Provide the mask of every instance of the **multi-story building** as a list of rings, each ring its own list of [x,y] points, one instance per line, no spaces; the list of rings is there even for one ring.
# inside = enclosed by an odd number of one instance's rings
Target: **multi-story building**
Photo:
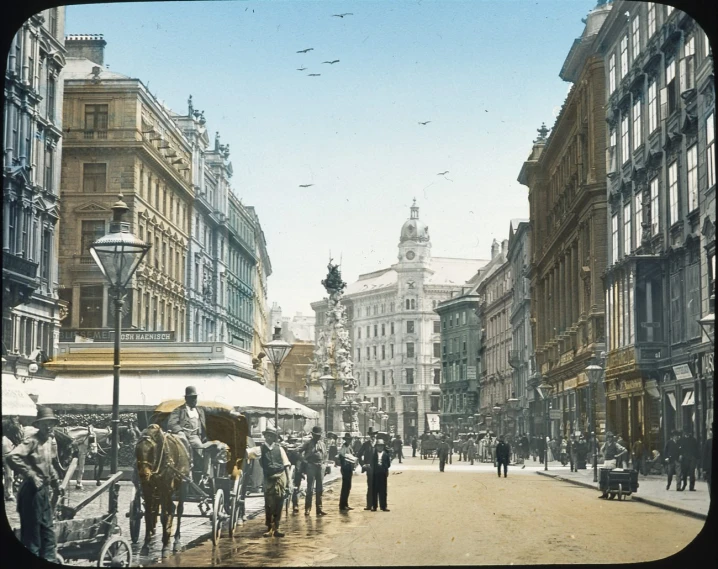
[[[291,317],[283,315],[281,306],[277,302],[273,302],[270,312],[271,322],[280,327],[282,331],[282,336],[286,341],[293,342],[314,342],[315,336],[315,315],[305,315],[300,312]]]
[[[550,419],[546,404],[543,413],[534,413],[534,432],[544,434],[548,428],[552,436],[566,435],[577,430],[588,432],[589,423],[588,380],[584,369],[605,351],[605,314],[602,275],[606,266],[606,214],[604,80],[604,61],[599,51],[599,31],[611,8],[611,4],[600,4],[588,14],[582,36],[573,43],[559,76],[573,84],[547,140],[545,126],[538,130],[540,135],[517,180],[529,188],[530,220],[532,241],[530,270],[532,330],[537,370],[532,383],[534,387],[543,380],[551,386],[551,406],[556,418]],[[603,407],[597,403],[594,415],[600,436],[604,427]],[[596,403],[603,402],[602,388],[593,389]]]
[[[344,291],[344,302],[347,306],[351,342],[353,347],[354,376],[359,382],[357,389],[360,395],[369,398],[376,407],[387,411],[388,419],[385,428],[395,430],[407,440],[428,427],[426,414],[440,411],[441,358],[434,355],[434,345],[440,342],[440,320],[434,311],[439,303],[461,289],[462,285],[488,261],[477,259],[460,259],[431,256],[431,243],[428,228],[419,217],[419,208],[413,203],[409,218],[402,226],[398,251],[398,262],[386,268],[362,275]],[[316,315],[316,329],[318,334],[323,327],[327,301],[311,303]]]
[[[509,363],[513,369],[512,390],[517,400],[509,408],[516,416],[516,434],[533,436],[532,420],[529,414],[529,402],[534,400],[535,390],[529,388],[529,381],[535,370],[535,364],[530,319],[530,281],[527,275],[531,261],[530,253],[531,245],[530,220],[518,219],[511,221],[509,233],[508,260],[513,278],[513,296],[510,317],[512,345],[509,355]]]
[[[133,233],[153,246],[127,289],[123,327],[154,331],[174,331],[178,340],[186,340],[187,291],[185,279],[192,206],[194,195],[191,173],[192,148],[168,112],[140,81],[108,70],[103,66],[105,41],[99,36],[67,36],[68,60],[61,76],[65,87],[63,115],[65,134],[61,183],[61,239],[63,246],[59,252],[61,297],[69,303],[71,313],[63,322],[63,328],[71,342],[76,329],[86,330],[112,327],[115,312],[108,310],[108,285],[89,254],[89,245],[106,232],[112,213],[110,208],[120,192],[129,207],[129,220]]]
[[[461,290],[453,294],[449,299],[439,302],[435,311],[440,317],[441,340],[433,343],[433,357],[441,359],[441,406],[441,430],[450,433],[453,441],[458,433],[473,429],[479,409],[479,385],[478,381],[481,371],[480,346],[481,338],[481,323],[476,312],[479,305],[479,297],[477,290],[482,276],[490,265],[490,263],[472,277]]]
[[[257,261],[255,267],[255,276],[253,286],[253,331],[252,354],[255,358],[262,350],[262,344],[269,340],[272,336],[269,330],[270,324],[268,306],[268,279],[272,272],[272,267],[267,248],[266,239],[257,214],[253,206],[246,206],[252,220],[255,233],[255,256]],[[313,334],[305,339],[310,342],[314,339]]]
[[[512,408],[506,403],[514,399],[512,371],[509,360],[512,338],[512,329],[510,320],[512,303],[512,269],[507,257],[509,240],[502,241],[501,245],[494,240],[491,247],[492,258],[477,288],[479,298],[478,315],[482,328],[479,353],[482,364],[481,373],[479,377],[479,410],[481,417],[480,425],[500,434],[514,434],[516,418]]]
[[[651,3],[617,1],[598,36],[606,71],[605,118],[608,125],[607,172],[608,228],[610,232],[606,286],[608,345],[606,376],[608,426],[630,442],[643,435],[652,447],[660,448],[674,428],[694,431],[701,441],[705,435],[707,394],[701,385],[701,354],[712,348],[703,339],[699,318],[708,311],[708,287],[701,288],[701,263],[707,282],[712,220],[700,210],[715,184],[714,165],[713,64],[707,37],[690,16],[669,6]],[[701,249],[701,238],[709,249]]]
[[[13,38],[8,55],[5,75],[3,185],[2,352],[9,369],[21,375],[27,375],[28,365],[43,351],[40,361],[54,356],[59,338],[59,325],[67,305],[58,299],[57,237],[60,202],[60,167],[63,135],[62,114],[63,85],[59,77],[66,60],[64,41],[65,7],[45,9],[28,19]]]

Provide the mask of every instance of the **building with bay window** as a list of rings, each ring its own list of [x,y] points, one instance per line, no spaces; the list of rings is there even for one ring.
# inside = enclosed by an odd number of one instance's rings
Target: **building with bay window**
[[[608,126],[607,168],[608,268],[605,275],[607,316],[607,355],[606,366],[607,426],[630,442],[642,436],[652,448],[661,448],[673,428],[693,431],[701,442],[706,434],[707,393],[702,382],[703,353],[713,352],[697,321],[708,312],[710,248],[714,211],[705,209],[715,188],[713,134],[713,66],[707,37],[693,19],[681,11],[662,4],[619,1],[608,16],[599,35],[602,56],[610,75],[606,78],[605,119]],[[622,63],[613,70],[608,63],[617,57]]]
[[[13,38],[7,55],[4,108],[3,201],[2,335],[4,367],[20,375],[27,375],[30,363],[54,357],[59,339],[59,326],[67,306],[58,298],[58,235],[60,212],[60,170],[63,136],[62,110],[63,86],[59,76],[67,61],[64,43],[65,7],[44,9],[26,21]]]

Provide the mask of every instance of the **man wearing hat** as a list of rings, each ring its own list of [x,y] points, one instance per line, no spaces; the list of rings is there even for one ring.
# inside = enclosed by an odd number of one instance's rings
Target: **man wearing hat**
[[[324,463],[327,458],[327,450],[322,438],[322,429],[319,425],[312,428],[312,438],[301,446],[301,454],[304,462],[307,479],[307,486],[305,502],[305,515],[309,515],[312,505],[313,494],[316,490],[316,516],[323,516],[327,514],[322,510],[323,479],[324,471]]]
[[[205,413],[203,408],[197,406],[197,389],[193,386],[187,386],[185,390],[185,404],[174,409],[170,414],[167,425],[168,431],[186,439],[191,449],[196,449],[203,458],[203,476],[200,481],[200,485],[208,480],[211,472],[211,456],[209,452],[204,452],[207,446]]]
[[[376,441],[376,434],[371,426],[368,430],[368,439],[364,442],[359,451],[358,457],[359,463],[362,469],[362,472],[366,472],[367,478],[367,488],[366,505],[365,510],[371,510],[373,501],[373,488],[372,465],[372,460],[374,453],[374,449]]]
[[[385,442],[383,438],[377,438],[371,463],[372,481],[372,505],[371,510],[376,512],[378,504],[382,511],[388,512],[387,501],[387,482],[391,461],[390,453],[385,449]]]
[[[450,447],[446,439],[447,439],[446,434],[442,434],[436,452],[439,459],[439,466],[440,472],[444,472],[446,461],[449,456],[450,452]]]
[[[33,424],[38,431],[29,435],[6,456],[7,462],[14,471],[24,476],[24,481],[18,493],[17,506],[21,524],[21,542],[35,555],[51,562],[56,562],[56,542],[53,521],[53,509],[51,503],[51,488],[58,489],[60,481],[52,465],[53,453],[53,431],[58,421],[51,408],[39,406],[37,417]]]
[[[617,458],[628,454],[628,450],[616,441],[615,437],[611,431],[606,431],[605,435],[606,440],[600,452],[604,455],[604,468],[616,468]]]
[[[342,484],[339,503],[339,507],[340,511],[349,511],[353,509],[348,504],[349,495],[351,490],[352,480],[353,475],[356,465],[357,460],[352,451],[352,435],[347,432],[343,438],[343,443],[338,453],[340,465],[340,470],[342,477]]]
[[[266,442],[261,444],[261,455],[259,460],[264,476],[263,489],[264,487],[265,509],[267,531],[263,537],[281,537],[285,536],[279,529],[284,500],[290,491],[289,471],[291,464],[284,449],[277,441],[277,431],[273,425],[268,425],[262,433]]]

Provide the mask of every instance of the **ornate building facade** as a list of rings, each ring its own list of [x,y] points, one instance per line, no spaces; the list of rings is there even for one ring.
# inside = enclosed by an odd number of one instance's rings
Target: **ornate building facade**
[[[266,239],[257,214],[253,206],[246,206],[250,217],[253,221],[256,265],[255,265],[253,289],[253,329],[252,354],[255,358],[262,350],[262,344],[268,341],[272,336],[269,332],[270,321],[268,305],[268,279],[272,272],[272,267],[267,247]],[[313,335],[304,339],[308,341],[313,341]]]
[[[515,399],[512,372],[509,361],[512,339],[512,329],[510,320],[512,303],[512,272],[508,257],[508,239],[500,244],[494,240],[491,249],[492,258],[477,288],[479,297],[478,316],[482,326],[480,352],[482,367],[479,379],[479,412],[481,416],[480,425],[485,429],[500,434],[515,434],[516,417],[511,405],[507,404],[510,399]]]
[[[75,334],[113,326],[114,312],[108,309],[108,285],[89,254],[89,245],[107,231],[113,204],[121,192],[128,206],[131,231],[153,246],[128,287],[122,328],[174,332],[176,340],[183,341],[189,337],[186,324],[188,291],[185,280],[194,190],[192,184],[192,148],[166,108],[157,101],[140,81],[108,70],[103,66],[105,41],[100,36],[67,36],[68,62],[62,74],[65,87],[63,115],[66,142],[62,163],[61,249],[59,253],[61,296],[70,305],[70,314],[63,322],[63,331],[71,342]]]
[[[509,231],[508,260],[513,277],[512,298],[510,317],[512,344],[508,360],[513,370],[512,389],[518,401],[512,403],[508,410],[516,415],[516,434],[526,434],[533,437],[532,419],[529,413],[529,402],[534,400],[535,390],[529,388],[531,376],[536,372],[530,321],[531,313],[530,281],[527,275],[530,266],[531,236],[529,220],[512,220]]]
[[[605,425],[602,389],[593,389],[595,406],[588,402],[588,379],[584,369],[605,351],[605,304],[601,277],[606,265],[606,214],[604,82],[604,62],[598,51],[598,32],[611,9],[611,5],[599,5],[588,14],[583,35],[573,43],[559,75],[573,84],[547,140],[545,127],[541,128],[530,157],[523,165],[517,181],[529,187],[530,220],[532,240],[531,262],[528,274],[531,281],[531,318],[537,373],[532,379],[532,387],[538,386],[542,379],[551,386],[550,402],[556,418],[549,420],[548,405],[540,412],[534,412],[534,433],[565,436],[578,430],[588,432],[591,408],[595,408],[595,418],[601,438]]]
[[[30,363],[52,357],[57,349],[60,322],[66,306],[58,297],[58,226],[60,203],[60,167],[63,141],[62,110],[63,84],[59,77],[66,62],[64,39],[65,7],[46,9],[27,20],[13,38],[7,58],[5,78],[3,179],[3,211],[2,328],[3,356],[12,370],[21,375],[26,375]]]
[[[434,311],[440,302],[449,298],[488,261],[432,257],[428,227],[419,217],[419,208],[414,204],[410,210],[410,216],[401,228],[397,262],[390,267],[362,275],[346,288],[343,302],[346,303],[353,348],[354,377],[359,381],[358,392],[388,414],[386,428],[401,434],[405,440],[428,427],[426,415],[440,410],[441,356],[435,356],[434,345],[441,342],[440,319]],[[311,304],[316,314],[316,330],[322,330],[326,301]]]
[[[641,436],[653,447],[661,449],[672,429],[692,430],[703,441],[712,404],[712,390],[705,390],[705,380],[712,382],[712,360],[704,355],[713,351],[697,320],[712,310],[709,303],[714,247],[713,211],[702,208],[715,190],[714,108],[713,63],[707,36],[688,15],[671,7],[652,3],[617,1],[599,36],[606,71],[605,118],[608,125],[607,184],[609,242],[606,301],[608,309],[608,356],[606,368],[608,426],[630,442]]]

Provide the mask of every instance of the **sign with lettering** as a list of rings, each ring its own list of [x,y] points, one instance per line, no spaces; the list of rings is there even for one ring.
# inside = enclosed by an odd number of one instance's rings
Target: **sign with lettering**
[[[550,419],[554,420],[558,420],[562,419],[562,410],[558,409],[552,409],[549,411],[549,415]]]
[[[467,366],[467,379],[469,380],[473,380],[477,379],[477,367],[475,366]]]
[[[429,428],[430,431],[440,431],[440,418],[438,414],[431,414],[427,413],[426,415]]]
[[[677,380],[682,380],[693,379],[692,373],[688,364],[681,364],[673,366],[673,370],[675,374]]]
[[[108,329],[61,329],[59,342],[76,342],[78,337],[98,342],[113,342],[115,334],[114,330]],[[176,331],[160,331],[156,332],[131,330],[121,332],[121,340],[124,342],[176,342]]]

